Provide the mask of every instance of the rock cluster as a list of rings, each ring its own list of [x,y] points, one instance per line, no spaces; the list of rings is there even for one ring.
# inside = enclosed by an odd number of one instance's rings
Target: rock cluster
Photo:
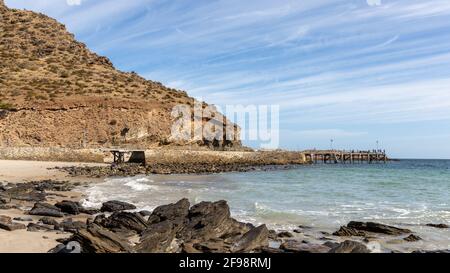
[[[188,199],[183,199],[176,203],[158,207],[148,216],[144,213],[126,211],[134,208],[131,204],[115,201],[103,203],[102,211],[114,211],[110,216],[103,214],[97,215],[94,220],[88,221],[86,227],[78,229],[67,242],[74,241],[78,242],[84,252],[106,253],[121,252],[155,253],[174,252],[194,253],[207,252],[233,253],[240,252],[260,252],[262,248],[268,247],[269,237],[269,231],[265,225],[257,227],[239,222],[231,217],[229,207],[225,201],[211,202],[202,202],[191,207]]]

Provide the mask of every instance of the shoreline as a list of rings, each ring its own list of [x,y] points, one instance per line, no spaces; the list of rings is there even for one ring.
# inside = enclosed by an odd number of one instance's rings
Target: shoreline
[[[56,187],[56,191],[46,190],[46,203],[53,205],[64,200],[68,200],[75,203],[80,202],[86,193],[82,187],[88,187],[96,183],[104,181],[104,177],[100,178],[90,178],[82,176],[72,177],[54,167],[63,168],[69,166],[88,167],[105,167],[105,164],[50,162],[24,161],[10,161],[0,160],[0,182],[8,182],[11,188],[22,183],[28,184],[32,181],[41,181],[49,179],[55,181],[68,181],[61,184],[64,186],[61,190],[57,182],[50,182],[49,188]],[[328,250],[350,240],[360,248],[373,242],[384,240],[396,241],[398,245],[407,240],[419,240],[413,231],[400,233],[393,237],[378,234],[371,234],[363,236],[353,236],[359,232],[347,227],[342,227],[344,235],[351,235],[342,237],[324,231],[319,228],[313,228],[302,226],[295,230],[271,230],[270,247],[264,251],[279,252],[281,247],[283,252],[305,251],[318,252]],[[23,218],[19,220],[14,220],[13,223],[29,225],[34,224],[44,229],[29,231],[23,229],[12,231],[0,230],[0,253],[19,252],[45,253],[73,235],[73,231],[49,230],[49,226],[40,222],[41,216],[32,216],[25,213],[31,209],[36,201],[16,201],[5,205],[14,205],[9,209],[4,206],[0,210],[0,215],[16,219]],[[84,227],[87,219],[94,220],[93,216],[85,215],[67,215],[62,218],[55,218],[62,222],[71,219],[69,224],[78,223]],[[349,229],[352,230],[349,234],[345,234]],[[328,248],[321,247],[326,243]],[[380,251],[373,248],[372,252]],[[305,241],[309,244],[299,243]],[[396,251],[394,246],[392,251]]]

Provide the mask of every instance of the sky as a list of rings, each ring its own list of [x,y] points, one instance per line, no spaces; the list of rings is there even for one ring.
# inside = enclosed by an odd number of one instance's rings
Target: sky
[[[5,0],[8,6],[42,12],[60,21],[93,51],[110,58],[118,70],[135,71],[146,78],[161,82],[170,87],[185,90],[191,95],[216,105],[280,105],[280,147],[295,150],[312,148],[323,149],[330,148],[330,139],[334,139],[333,148],[348,149],[376,149],[376,142],[394,158],[450,158],[450,0],[202,0]]]

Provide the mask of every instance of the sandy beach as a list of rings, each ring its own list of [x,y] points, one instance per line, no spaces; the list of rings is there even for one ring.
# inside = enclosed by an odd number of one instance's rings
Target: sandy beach
[[[70,177],[66,172],[62,172],[53,168],[60,167],[58,168],[73,166],[107,166],[107,164],[93,163],[84,163],[62,162],[27,161],[15,160],[0,160],[0,181],[16,183],[34,181],[51,179],[54,180],[63,180],[75,182],[86,181],[85,178]]]
[[[105,164],[85,163],[47,162],[0,160],[0,182],[9,183],[23,183],[33,181],[47,180],[48,179],[60,181],[68,181],[71,183],[89,182],[91,183],[101,181],[101,179],[70,177],[66,173],[53,168],[57,167],[78,166],[101,166]],[[0,253],[44,253],[58,245],[57,239],[70,237],[70,233],[63,233],[55,231],[47,231],[29,232],[25,230],[7,231],[0,228]],[[70,191],[53,193],[49,191],[48,202],[53,204],[62,200],[80,201],[82,195],[80,192]],[[18,217],[29,218],[36,222],[43,217],[35,216],[25,215],[22,210],[14,209],[8,210],[1,210],[0,215],[14,218]],[[26,207],[32,205],[24,202],[20,204]],[[76,220],[86,220],[78,217],[72,217]],[[29,222],[23,222],[25,225]]]

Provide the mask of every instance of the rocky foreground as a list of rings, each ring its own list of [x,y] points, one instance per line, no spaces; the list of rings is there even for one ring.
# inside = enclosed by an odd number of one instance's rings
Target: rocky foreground
[[[26,230],[30,232],[56,232],[67,235],[59,239],[60,244],[48,251],[54,253],[84,252],[89,253],[116,253],[120,252],[131,253],[368,253],[372,251],[365,243],[375,241],[378,236],[391,236],[407,242],[422,240],[413,231],[377,223],[351,222],[341,228],[333,234],[326,234],[317,240],[310,241],[296,238],[295,234],[287,231],[279,232],[269,229],[264,225],[256,226],[233,219],[230,214],[230,209],[226,201],[210,202],[202,202],[192,206],[186,198],[175,203],[161,206],[152,211],[138,211],[133,204],[117,201],[104,202],[100,209],[83,207],[79,202],[71,200],[63,200],[67,193],[72,191],[76,185],[69,183],[48,180],[21,184],[3,184],[0,188],[0,229],[13,233],[18,230]],[[21,210],[24,216],[12,218],[4,214],[11,210]],[[449,228],[443,224],[429,224],[436,228]],[[299,234],[303,232],[301,228],[292,232]]]

